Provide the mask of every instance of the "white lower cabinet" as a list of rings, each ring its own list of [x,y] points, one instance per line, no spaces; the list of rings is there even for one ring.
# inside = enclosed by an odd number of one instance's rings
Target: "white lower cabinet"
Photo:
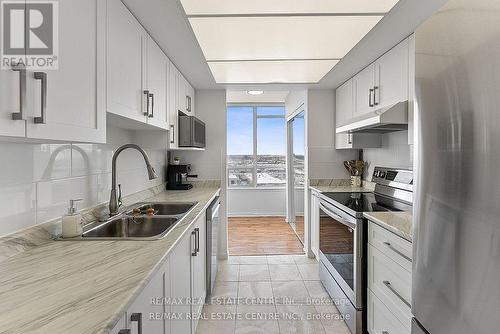
[[[192,323],[193,333],[195,332],[202,309],[205,302],[206,292],[206,224],[205,213],[198,220],[194,228],[195,234],[195,243],[197,255],[192,257],[192,266],[191,287],[193,303],[191,311],[193,315]]]
[[[129,308],[127,312],[127,316],[126,320],[127,328],[131,329],[132,334],[139,333],[164,334],[164,326],[163,319],[155,316],[163,313],[163,302],[153,302],[160,300],[164,297],[163,288],[163,272],[160,271],[153,276],[151,280],[142,291]]]
[[[134,300],[122,318],[115,326],[111,332],[113,334],[168,334],[172,333],[179,334],[188,334],[195,333],[199,318],[205,301],[206,291],[205,271],[206,261],[206,229],[205,214],[202,214],[191,228],[178,242],[160,269]]]
[[[110,334],[124,334],[124,331],[126,331],[126,312],[120,319],[115,326],[110,332]]]
[[[368,290],[368,330],[370,334],[410,334],[411,330],[404,326],[379,298],[372,292]]]
[[[189,299],[191,295],[191,260],[194,242],[194,235],[190,232],[183,237],[173,250],[170,256],[171,280],[171,293],[172,301],[177,301],[171,305],[172,319],[170,323],[171,327],[171,333],[187,334],[191,332],[191,321],[187,317],[190,312],[190,306]]]
[[[319,198],[317,193],[313,190],[311,193],[311,211],[310,215],[311,219],[311,248],[313,253],[315,254],[316,258],[319,258],[319,239],[320,217]]]
[[[163,316],[164,310],[163,299],[164,301],[164,271],[161,270],[152,276],[152,278],[136,298],[120,320],[111,331],[112,334],[136,334],[140,333],[157,334],[165,334],[165,325]]]
[[[198,318],[202,310],[206,294],[205,268],[206,264],[206,230],[205,213],[198,218],[198,219],[189,232],[181,240],[170,255],[171,283],[170,287],[173,300],[182,300],[182,303],[176,303],[171,305],[172,315],[176,318],[171,320],[171,333],[184,334],[195,333],[198,322]]]
[[[368,289],[368,329],[370,334],[411,333],[411,288],[412,284],[411,261],[411,243],[395,234],[374,223],[370,222],[368,236],[368,273],[367,277]]]

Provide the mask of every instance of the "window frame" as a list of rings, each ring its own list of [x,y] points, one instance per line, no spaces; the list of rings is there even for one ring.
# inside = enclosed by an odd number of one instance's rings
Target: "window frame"
[[[226,105],[226,116],[227,114],[227,109],[233,107],[243,107],[252,108],[253,112],[253,152],[252,167],[240,167],[240,169],[252,169],[252,185],[237,185],[237,186],[229,184],[229,173],[230,169],[234,169],[238,167],[227,163],[226,162],[227,185],[228,189],[239,189],[237,190],[246,189],[263,189],[261,190],[270,189],[285,189],[287,180],[286,179],[282,185],[276,186],[270,186],[268,185],[259,187],[257,181],[257,173],[258,169],[257,158],[258,157],[257,148],[258,143],[257,138],[258,133],[257,128],[258,119],[283,119],[285,123],[284,126],[285,134],[286,132],[286,111],[284,103],[230,103]],[[260,107],[283,107],[285,111],[283,115],[258,115],[257,110]],[[285,143],[285,178],[286,176],[286,141]]]

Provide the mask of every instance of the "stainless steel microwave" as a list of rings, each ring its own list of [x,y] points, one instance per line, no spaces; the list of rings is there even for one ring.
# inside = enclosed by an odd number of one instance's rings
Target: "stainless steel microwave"
[[[205,148],[206,144],[206,138],[205,123],[199,119],[193,116],[183,115],[179,115],[179,147],[186,147]]]

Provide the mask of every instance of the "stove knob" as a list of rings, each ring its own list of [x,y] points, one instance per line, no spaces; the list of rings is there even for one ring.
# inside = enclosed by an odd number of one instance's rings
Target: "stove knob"
[[[374,177],[378,177],[379,173],[379,171],[374,171],[373,175]]]
[[[386,172],[382,171],[379,172],[379,177],[381,178],[385,178],[386,176]]]

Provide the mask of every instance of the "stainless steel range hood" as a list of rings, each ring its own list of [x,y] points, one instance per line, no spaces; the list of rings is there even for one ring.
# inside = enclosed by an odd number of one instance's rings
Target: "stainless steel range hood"
[[[360,116],[352,119],[347,124],[336,127],[336,133],[385,133],[406,130],[408,129],[408,101],[404,101]]]

